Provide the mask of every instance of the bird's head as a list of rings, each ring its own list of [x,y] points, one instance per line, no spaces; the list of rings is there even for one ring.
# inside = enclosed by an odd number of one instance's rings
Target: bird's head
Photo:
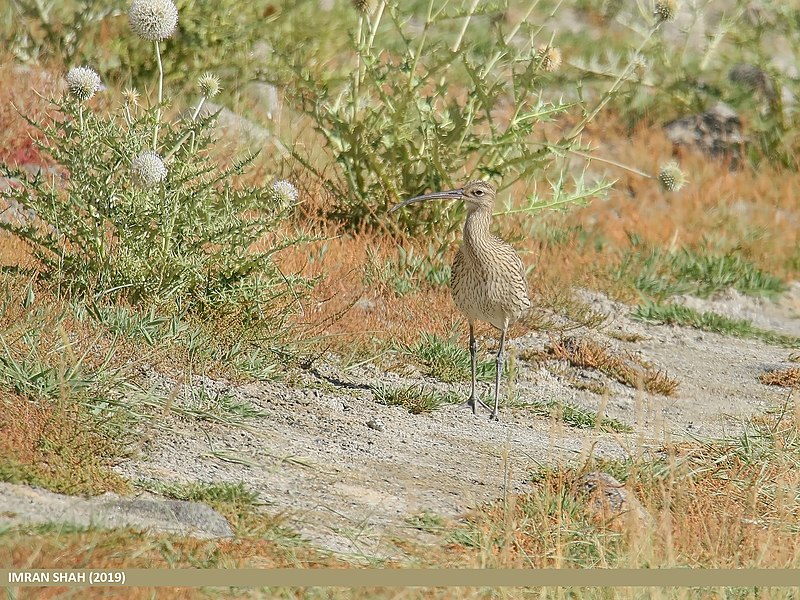
[[[415,197],[406,200],[392,207],[388,212],[391,213],[412,203],[433,200],[461,200],[465,202],[469,214],[481,208],[491,211],[493,207],[496,196],[496,189],[491,183],[481,180],[476,180],[468,183],[461,188],[451,190],[436,192]]]

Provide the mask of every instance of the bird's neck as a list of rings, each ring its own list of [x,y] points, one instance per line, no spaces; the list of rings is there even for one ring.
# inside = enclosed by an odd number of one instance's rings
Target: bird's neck
[[[487,239],[490,234],[490,227],[492,219],[492,214],[490,209],[486,208],[478,208],[468,214],[465,222],[463,234],[464,234],[464,240],[468,247],[480,247],[480,242]]]

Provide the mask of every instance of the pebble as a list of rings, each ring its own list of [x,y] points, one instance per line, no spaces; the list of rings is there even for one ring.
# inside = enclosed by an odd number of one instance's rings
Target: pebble
[[[380,432],[384,431],[385,427],[384,422],[379,419],[372,419],[367,422],[367,426],[370,428]]]

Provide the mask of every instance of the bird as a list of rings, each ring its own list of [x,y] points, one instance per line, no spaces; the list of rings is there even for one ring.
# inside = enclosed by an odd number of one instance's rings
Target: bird
[[[509,327],[523,316],[531,307],[524,264],[512,246],[490,232],[497,189],[488,181],[474,180],[460,188],[421,195],[403,201],[390,208],[389,214],[416,202],[431,201],[464,201],[467,213],[463,229],[463,241],[454,258],[451,274],[451,290],[454,303],[469,322],[469,345],[471,368],[471,393],[466,403],[476,415],[479,405],[490,412],[489,420],[498,420],[500,383],[505,359],[505,345]],[[477,344],[474,331],[477,321],[488,323],[500,331],[500,342],[496,360],[494,403],[491,409],[476,396],[476,378]]]

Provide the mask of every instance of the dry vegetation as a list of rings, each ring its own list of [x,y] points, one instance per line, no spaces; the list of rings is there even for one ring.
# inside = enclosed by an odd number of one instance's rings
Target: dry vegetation
[[[629,173],[611,170],[608,175],[621,178],[608,199],[564,214],[541,213],[515,224],[515,219],[499,219],[496,227],[501,234],[512,241],[530,268],[529,283],[535,306],[563,312],[572,300],[570,290],[577,286],[604,291],[621,300],[633,301],[640,296],[631,278],[639,273],[619,273],[624,256],[633,251],[628,234],[635,233],[644,254],[652,248],[670,252],[687,246],[701,253],[737,253],[764,271],[792,282],[800,272],[796,220],[800,217],[795,200],[800,194],[800,181],[768,166],[755,170],[730,171],[724,163],[710,162],[699,153],[686,152],[681,161],[693,184],[679,195],[669,196],[650,181]],[[388,282],[379,280],[368,286],[364,281],[369,258],[393,265],[399,262],[398,248],[412,248],[422,256],[429,242],[397,235],[389,238],[381,231],[346,235],[333,225],[321,223],[321,235],[332,238],[309,250],[312,257],[324,246],[326,256],[336,260],[310,260],[305,251],[291,251],[283,258],[288,269],[304,268],[303,274],[324,277],[316,295],[318,301],[306,312],[306,320],[323,324],[328,334],[340,340],[329,339],[333,348],[351,347],[354,342],[371,344],[382,338],[410,342],[418,329],[442,335],[454,330],[458,317],[452,312],[448,288],[424,284],[424,270],[416,275],[418,287],[400,297]],[[659,161],[673,152],[658,125],[640,126],[629,135],[613,116],[600,120],[591,130],[603,130],[603,147],[612,149],[607,157],[645,171],[656,171]],[[325,193],[309,195],[306,208],[312,214],[324,208],[313,203],[326,201]],[[362,297],[375,303],[369,310],[346,310]],[[454,241],[443,259],[449,264],[458,244]]]
[[[766,385],[772,385],[786,387],[800,387],[800,368],[796,367],[788,367],[790,368],[772,370],[764,373],[759,376],[759,380]]]
[[[420,519],[415,526],[429,530],[437,541],[432,545],[417,545],[404,540],[395,540],[415,566],[487,568],[566,568],[576,566],[615,567],[675,566],[733,568],[800,568],[800,507],[797,496],[800,437],[800,406],[785,406],[782,411],[755,419],[744,438],[700,445],[682,443],[666,447],[658,456],[645,456],[626,462],[589,461],[580,469],[556,470],[546,469],[533,475],[529,493],[509,496],[473,512],[457,523]],[[278,522],[249,519],[249,525],[257,536],[229,541],[195,541],[159,536],[143,539],[126,531],[106,532],[94,530],[63,531],[56,537],[45,527],[13,533],[0,551],[0,561],[11,564],[53,568],[87,565],[97,568],[188,567],[320,567],[349,568],[352,564],[307,548],[298,540],[281,533]],[[624,527],[598,519],[575,494],[575,481],[585,472],[599,469],[616,475],[654,518],[653,527]],[[490,591],[447,590],[363,590],[343,597],[392,597],[419,598],[494,597]],[[215,597],[213,591],[170,591],[165,598]],[[280,590],[277,597],[305,597],[304,590]],[[340,598],[336,590],[319,593],[324,598]],[[523,591],[508,591],[509,598],[526,597]],[[124,597],[139,598],[138,592],[132,590]],[[33,597],[22,592],[20,598]]]
[[[556,358],[566,361],[573,366],[597,370],[620,383],[635,389],[644,389],[649,392],[668,396],[674,394],[678,387],[678,381],[668,376],[661,371],[629,354],[625,357],[615,353],[609,348],[587,338],[563,337],[550,343],[545,351]]]
[[[4,457],[0,469],[0,479],[13,483],[25,483],[42,487],[65,494],[100,494],[105,492],[130,493],[132,488],[129,483],[108,468],[118,453],[118,437],[97,430],[95,419],[83,413],[82,407],[74,403],[41,407],[22,397],[2,392],[0,396],[5,418],[0,424],[0,451]]]

